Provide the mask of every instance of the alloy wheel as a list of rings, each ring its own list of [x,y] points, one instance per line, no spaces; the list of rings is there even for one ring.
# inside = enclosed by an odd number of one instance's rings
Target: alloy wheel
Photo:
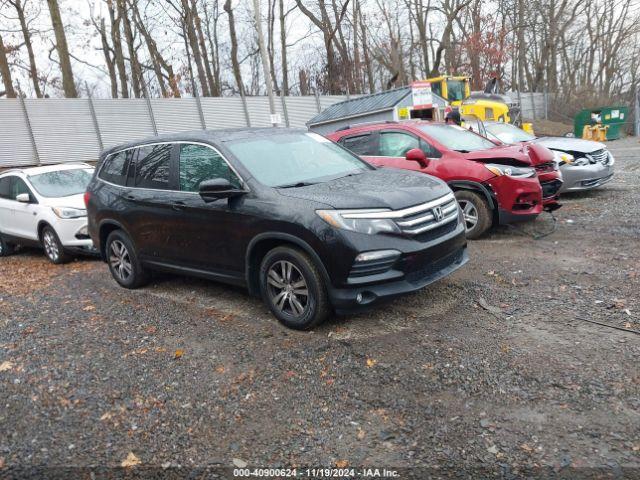
[[[109,263],[113,271],[121,281],[125,281],[132,275],[132,265],[128,250],[121,240],[115,240],[111,242],[110,247]]]
[[[46,255],[50,258],[49,259],[55,262],[59,259],[60,253],[57,241],[55,237],[53,231],[48,230],[44,233],[43,240]]]
[[[285,260],[281,260],[274,263],[269,269],[267,273],[267,289],[271,300],[274,306],[282,312],[295,317],[300,317],[306,310],[309,300],[309,295],[307,283],[300,270],[291,262]]]
[[[476,207],[473,203],[466,200],[459,200],[459,205],[462,210],[465,222],[465,227],[467,232],[473,229],[477,225],[478,221],[478,211]]]

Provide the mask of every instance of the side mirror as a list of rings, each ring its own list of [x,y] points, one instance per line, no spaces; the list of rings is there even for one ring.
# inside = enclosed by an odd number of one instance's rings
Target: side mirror
[[[417,162],[422,168],[428,167],[429,161],[424,153],[421,149],[415,148],[408,151],[405,156],[406,160],[413,161]]]
[[[212,202],[224,198],[230,198],[245,194],[246,191],[238,188],[231,184],[227,179],[217,178],[218,179],[206,180],[200,183],[199,188],[199,193],[202,199],[206,202]]]
[[[18,194],[15,199],[19,202],[22,203],[31,203],[31,198],[29,194],[27,193],[20,193],[22,194]]]

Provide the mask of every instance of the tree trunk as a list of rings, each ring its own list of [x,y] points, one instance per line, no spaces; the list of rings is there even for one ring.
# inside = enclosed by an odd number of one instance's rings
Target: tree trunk
[[[205,29],[211,55],[212,72],[215,88],[210,92],[212,96],[221,96],[222,92],[220,73],[220,67],[219,48],[218,35],[219,5],[217,0],[216,0],[212,9],[213,11],[213,30],[211,30],[211,22],[208,9],[206,3],[204,8],[205,22]]]
[[[6,53],[7,51],[4,45],[1,34],[0,37],[0,75],[2,76],[4,87],[4,92],[0,92],[0,98],[3,94],[10,98],[16,98],[16,94],[14,88],[11,74]]]
[[[202,28],[202,22],[197,10],[197,6],[195,0],[191,0],[192,7],[191,11],[198,39],[199,46],[201,53],[208,83],[208,91],[211,96],[214,91],[218,90],[217,86],[215,83],[206,47],[204,34]]]
[[[104,54],[110,80],[111,94],[112,98],[117,98],[118,94],[117,89],[117,78],[116,73],[115,64],[110,52],[111,50],[108,42],[108,38],[106,32],[106,27],[104,18],[100,18],[100,23],[98,28],[100,35],[101,39],[102,49]]]
[[[364,19],[361,9],[360,12],[360,27],[362,38],[362,45],[363,57],[365,64],[367,75],[367,79],[368,83],[369,93],[374,93],[375,89],[375,83],[368,44],[367,41],[367,34],[364,21]]]
[[[238,46],[235,27],[235,21],[232,7],[231,6],[231,0],[225,0],[224,9],[227,13],[229,21],[229,29],[231,44],[231,58],[234,77],[241,96],[245,96],[245,91],[242,79],[239,61],[238,60]]]
[[[288,71],[287,55],[286,32],[286,27],[285,18],[286,14],[284,10],[284,0],[279,0],[279,4],[280,32],[281,54],[282,85],[282,91],[285,96],[289,94]]]
[[[140,64],[137,55],[133,33],[128,15],[127,8],[125,0],[117,0],[118,9],[119,15],[124,27],[125,37],[128,49],[132,76],[132,84],[135,98],[140,98],[144,93],[144,97],[148,96],[147,91]]]
[[[116,12],[113,4],[113,0],[107,0],[107,5],[109,13],[111,26],[111,35],[114,52],[115,62],[118,70],[118,74],[120,82],[120,90],[122,98],[129,98],[128,83],[127,75],[121,40],[120,27],[121,18],[116,16]]]
[[[62,75],[65,97],[70,98],[77,98],[78,96],[74,81],[68,46],[57,0],[47,0],[56,41],[56,48],[59,58]]]
[[[42,98],[42,94],[39,82],[38,75],[31,37],[30,31],[28,27],[24,11],[24,8],[20,0],[14,0],[9,2],[15,7],[20,24],[28,54],[30,68],[29,72],[33,85],[35,94],[37,98]]]
[[[185,26],[185,31],[190,48],[193,55],[193,60],[196,66],[202,94],[202,96],[210,96],[208,82],[204,67],[200,49],[194,25],[194,16],[189,4],[188,0],[182,0],[182,6],[184,15],[183,19]]]

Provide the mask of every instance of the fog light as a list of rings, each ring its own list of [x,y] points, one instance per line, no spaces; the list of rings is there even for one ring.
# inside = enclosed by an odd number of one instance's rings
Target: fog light
[[[357,304],[358,303],[362,303],[363,301],[363,297],[362,293],[358,293],[356,297]]]
[[[78,230],[77,234],[80,235],[88,235],[88,229],[86,225],[84,226]]]
[[[363,262],[379,260],[395,258],[399,256],[400,252],[396,250],[378,250],[376,251],[372,251],[359,254],[355,259],[356,262]]]

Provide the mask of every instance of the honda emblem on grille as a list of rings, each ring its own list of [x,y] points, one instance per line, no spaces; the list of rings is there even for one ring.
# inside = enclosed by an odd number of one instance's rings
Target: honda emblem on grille
[[[437,206],[432,209],[432,210],[434,217],[437,222],[441,221],[444,217],[443,211],[441,206]]]

